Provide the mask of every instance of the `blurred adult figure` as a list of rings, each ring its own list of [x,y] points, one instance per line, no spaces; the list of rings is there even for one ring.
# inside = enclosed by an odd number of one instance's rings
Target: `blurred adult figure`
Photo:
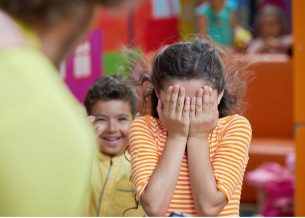
[[[72,48],[81,41],[88,31],[96,10],[99,6],[116,7],[123,7],[131,1],[113,0],[0,0],[0,96],[1,100],[0,115],[0,211],[0,216],[80,216],[84,214],[89,187],[91,170],[96,143],[95,135],[85,115],[60,78],[56,68]]]

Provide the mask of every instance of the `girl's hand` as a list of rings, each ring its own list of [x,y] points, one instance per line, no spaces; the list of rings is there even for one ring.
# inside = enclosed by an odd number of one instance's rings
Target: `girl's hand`
[[[166,95],[164,104],[159,97],[157,110],[161,121],[163,122],[166,127],[168,131],[168,135],[170,136],[187,138],[189,131],[189,120],[190,98],[185,96],[185,89],[177,84],[173,86],[169,86]]]
[[[200,138],[207,138],[210,132],[216,127],[219,116],[217,100],[218,96],[217,94],[217,90],[213,90],[210,86],[205,86],[197,91],[196,97],[192,97],[191,101],[190,112],[190,128],[189,137]]]

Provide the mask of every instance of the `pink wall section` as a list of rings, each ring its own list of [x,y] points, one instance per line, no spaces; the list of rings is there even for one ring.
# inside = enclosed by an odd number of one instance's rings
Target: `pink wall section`
[[[65,64],[64,69],[64,79],[71,91],[77,99],[82,103],[88,89],[93,83],[96,79],[102,75],[102,65],[101,61],[102,47],[102,36],[100,31],[94,31],[89,35],[87,40],[76,48],[74,52],[68,58]]]

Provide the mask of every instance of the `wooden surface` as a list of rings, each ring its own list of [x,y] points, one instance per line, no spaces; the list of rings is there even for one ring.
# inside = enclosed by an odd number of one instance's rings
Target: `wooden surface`
[[[294,45],[293,49],[294,55],[294,108],[294,121],[296,133],[296,155],[297,159],[296,170],[296,179],[295,204],[296,216],[305,216],[305,208],[304,204],[305,200],[305,160],[304,156],[305,148],[305,27],[305,22],[304,18],[305,10],[305,4],[304,0],[292,0],[293,18],[293,23]]]

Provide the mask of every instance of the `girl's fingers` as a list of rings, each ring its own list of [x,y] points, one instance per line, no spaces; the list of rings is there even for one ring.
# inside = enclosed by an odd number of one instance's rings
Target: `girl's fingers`
[[[218,117],[218,111],[217,96],[218,98],[217,90],[215,90],[210,87],[208,87],[209,98],[209,102],[208,106],[209,110],[208,114],[209,113],[211,117],[215,117],[217,115]]]
[[[166,111],[169,111],[170,106],[170,102],[173,88],[173,86],[169,86],[166,93],[165,102],[164,107]]]
[[[209,92],[209,88],[208,86],[204,86],[203,101],[203,107],[202,111],[204,112],[208,112],[209,110],[209,99],[210,101]]]
[[[210,92],[209,91],[210,95],[210,108],[211,106],[210,110],[213,115],[214,113],[214,112],[217,107],[217,90],[215,90],[210,87],[209,86]]]
[[[196,107],[195,112],[196,116],[202,114],[203,100],[203,89],[201,88],[197,91],[196,98]]]
[[[179,92],[180,87],[178,85],[174,85],[172,92],[172,94],[170,100],[169,111],[171,115],[172,113],[172,115],[176,113],[176,109],[177,103]]]
[[[177,101],[176,112],[180,118],[182,116],[182,112],[184,107],[185,95],[185,91],[183,87],[182,86],[179,90],[178,100]]]
[[[191,97],[190,101],[191,99],[190,106],[190,117],[194,118],[196,114],[196,97]]]
[[[190,109],[190,100],[191,102],[190,97],[186,97],[185,100],[184,104],[183,111],[182,115],[185,117],[189,117]]]
[[[210,114],[213,114],[214,112],[214,103],[213,105],[214,101],[213,90],[211,87],[208,87],[209,91],[209,110]]]

